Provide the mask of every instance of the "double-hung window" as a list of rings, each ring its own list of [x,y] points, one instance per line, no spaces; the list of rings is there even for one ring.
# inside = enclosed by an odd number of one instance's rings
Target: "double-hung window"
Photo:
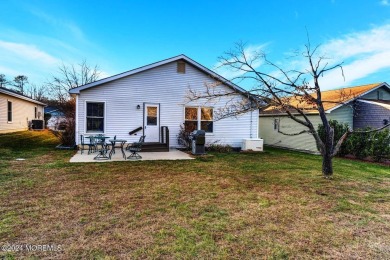
[[[86,132],[103,133],[104,133],[104,111],[105,107],[103,102],[87,102],[86,117]]]
[[[195,130],[203,130],[207,133],[212,133],[213,131],[213,110],[212,108],[204,107],[185,107],[185,131],[187,132],[191,132]]]
[[[12,102],[10,101],[8,101],[7,112],[8,112],[7,115],[7,120],[8,122],[12,122],[13,113],[12,110],[13,110],[12,107]]]

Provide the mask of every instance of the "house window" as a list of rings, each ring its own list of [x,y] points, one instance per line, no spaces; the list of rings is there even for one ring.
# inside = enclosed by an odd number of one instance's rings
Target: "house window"
[[[34,118],[37,119],[37,107],[34,107]]]
[[[275,118],[274,121],[274,125],[273,123],[274,127],[274,131],[279,131],[280,120]]]
[[[191,132],[198,129],[206,131],[208,133],[212,133],[213,131],[213,110],[212,108],[202,107],[185,107],[185,131],[187,132]]]
[[[102,102],[87,102],[86,123],[86,132],[92,132],[103,133],[104,131],[104,103]]]
[[[12,115],[13,117],[12,113],[13,115],[12,110],[12,102],[10,101],[8,101],[8,110],[7,108],[8,113],[7,114],[8,122],[12,122]]]
[[[177,64],[177,73],[182,73],[184,74],[186,69],[185,65],[186,65],[184,61],[178,61]]]

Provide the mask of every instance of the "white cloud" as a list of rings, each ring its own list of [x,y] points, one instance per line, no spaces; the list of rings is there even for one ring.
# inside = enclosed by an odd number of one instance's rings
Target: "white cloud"
[[[12,56],[19,59],[24,61],[28,60],[29,61],[38,61],[48,65],[52,65],[57,64],[59,60],[39,49],[33,45],[29,45],[20,43],[8,42],[0,40],[0,53],[4,53],[0,56],[4,57],[8,57]]]
[[[27,75],[31,83],[43,83],[54,69],[60,64],[60,60],[35,46],[27,44],[0,40],[0,73],[5,74],[9,80],[18,75]]]
[[[320,54],[330,58],[330,65],[343,62],[343,67],[345,78],[345,82],[339,70],[335,70],[328,73],[321,79],[322,85],[324,89],[329,89],[352,85],[354,81],[360,80],[384,69],[390,68],[390,23],[367,31],[351,33],[337,39],[332,39],[326,42],[319,49]]]
[[[381,0],[380,3],[382,5],[386,6],[390,6],[390,4],[388,0]]]

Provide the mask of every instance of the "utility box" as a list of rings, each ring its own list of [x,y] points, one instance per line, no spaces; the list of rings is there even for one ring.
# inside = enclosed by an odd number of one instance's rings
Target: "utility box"
[[[190,136],[191,140],[192,148],[192,154],[196,155],[200,155],[205,154],[205,142],[206,144],[205,135],[205,131],[203,130],[196,130],[192,132]]]
[[[263,139],[255,138],[252,138],[248,139],[243,139],[242,145],[241,148],[244,151],[263,151]]]
[[[31,128],[34,130],[43,130],[44,128],[44,121],[42,120],[31,120]]]

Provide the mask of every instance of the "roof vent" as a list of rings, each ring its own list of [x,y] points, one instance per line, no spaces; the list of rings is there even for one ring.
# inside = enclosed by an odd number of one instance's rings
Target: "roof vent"
[[[177,64],[177,73],[181,73],[184,74],[185,72],[186,67],[184,66],[186,65],[184,61],[178,61]]]

